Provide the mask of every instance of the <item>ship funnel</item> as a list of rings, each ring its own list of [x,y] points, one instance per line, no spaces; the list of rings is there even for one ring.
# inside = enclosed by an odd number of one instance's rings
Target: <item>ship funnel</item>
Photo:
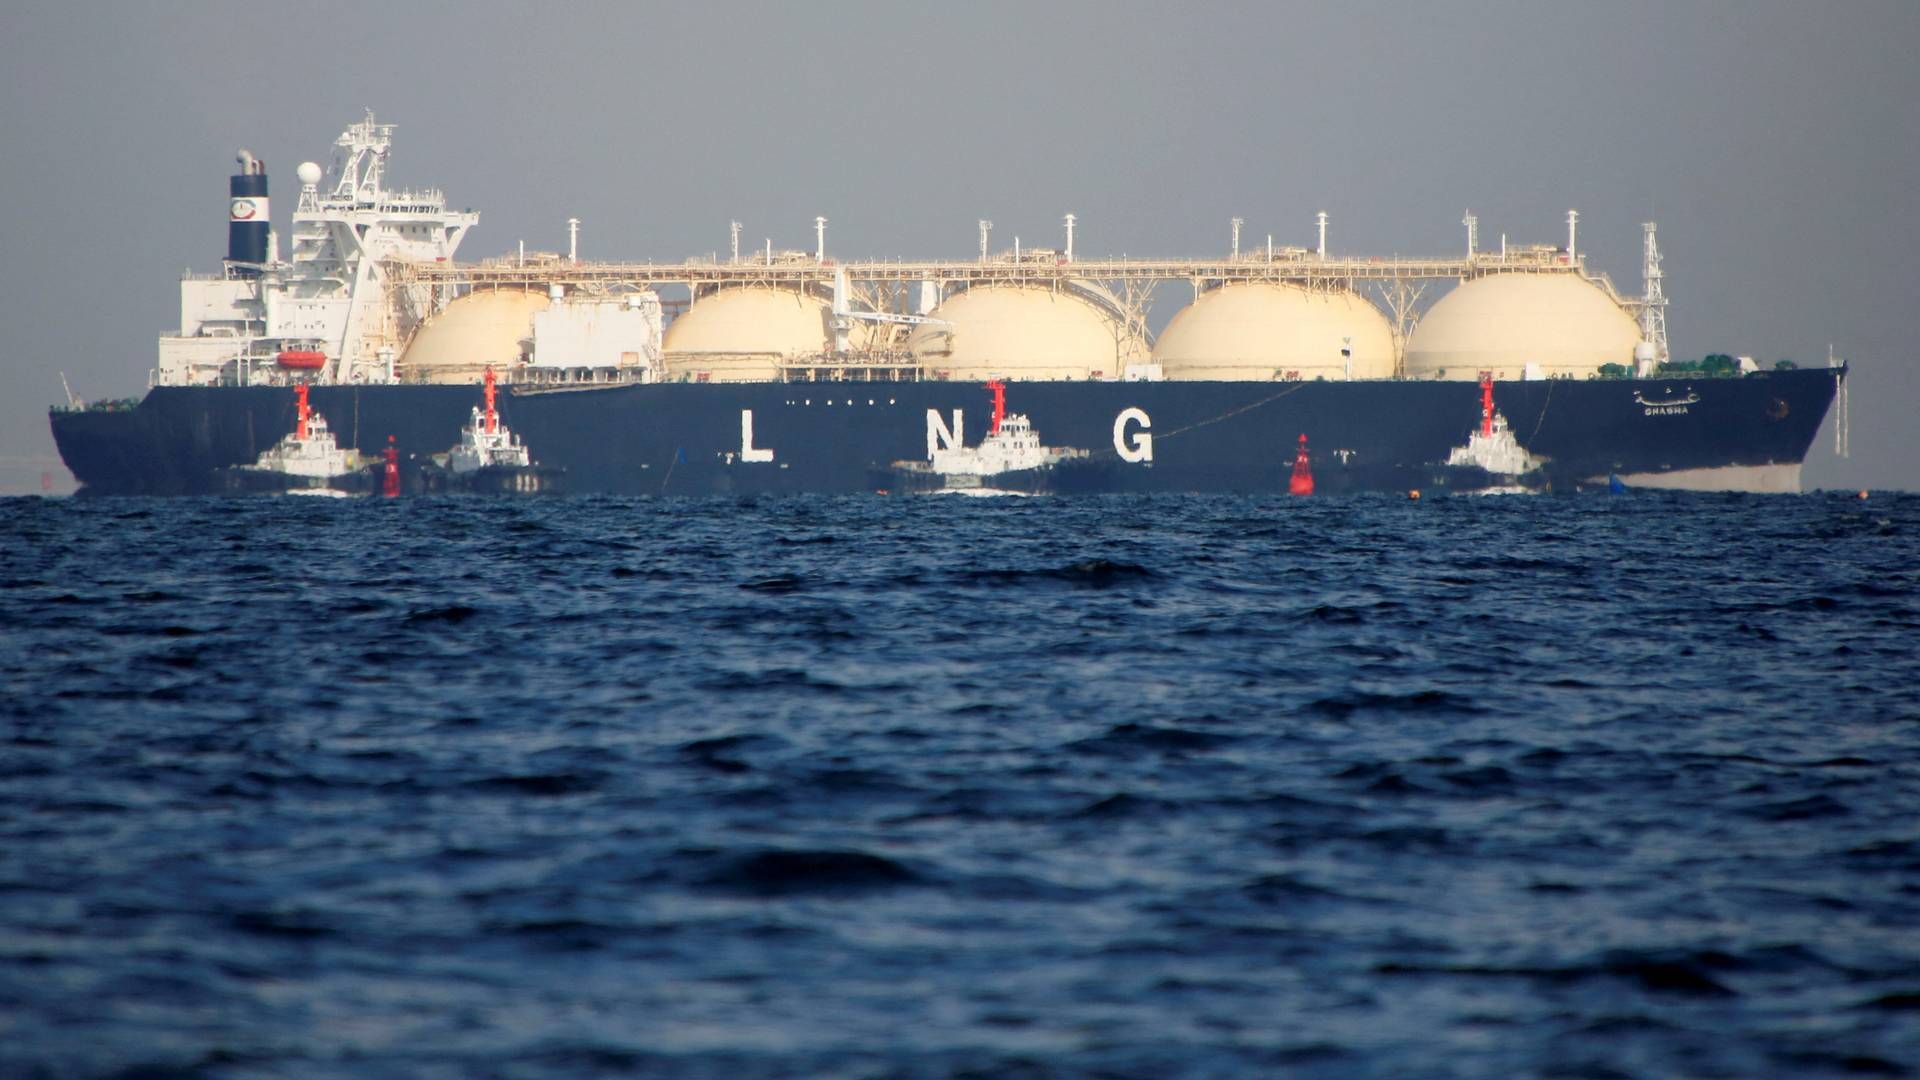
[[[227,261],[235,272],[245,276],[256,276],[268,258],[270,220],[267,177],[264,164],[243,148],[235,155],[240,170],[230,178],[229,231]]]

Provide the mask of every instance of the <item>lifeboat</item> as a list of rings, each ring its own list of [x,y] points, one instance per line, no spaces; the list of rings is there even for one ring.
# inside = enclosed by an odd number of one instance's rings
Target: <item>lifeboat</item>
[[[303,350],[283,350],[277,356],[277,364],[283,368],[303,370],[316,370],[324,367],[326,360],[325,354],[319,351]]]

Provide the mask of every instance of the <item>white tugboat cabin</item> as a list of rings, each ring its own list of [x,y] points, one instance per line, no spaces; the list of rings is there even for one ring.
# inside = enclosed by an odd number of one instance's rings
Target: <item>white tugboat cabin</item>
[[[1540,464],[1517,441],[1510,429],[1504,415],[1496,411],[1493,404],[1493,383],[1490,374],[1482,378],[1482,423],[1471,435],[1467,445],[1453,449],[1447,462],[1450,466],[1479,468],[1498,476],[1517,477],[1533,471]]]
[[[307,385],[295,386],[297,417],[293,431],[259,456],[254,465],[242,468],[265,478],[277,475],[289,478],[288,487],[311,486],[325,486],[326,482],[354,473],[362,466],[358,450],[340,448],[324,417],[309,406]]]
[[[930,471],[950,478],[971,477],[983,479],[1010,472],[1048,467],[1068,458],[1087,456],[1085,451],[1045,447],[1025,414],[1007,414],[1000,418],[998,424],[977,447],[936,448],[930,463]]]
[[[472,410],[470,423],[462,429],[461,442],[449,451],[448,470],[456,475],[463,475],[491,467],[524,469],[532,465],[529,450],[498,418],[496,406],[496,379],[492,369],[488,368],[485,373],[484,392],[484,411],[478,406]]]
[[[905,489],[935,493],[992,494],[1025,494],[1049,489],[1048,473],[1065,462],[1088,460],[1090,453],[1083,449],[1044,446],[1027,415],[1005,412],[1005,384],[997,379],[985,384],[993,396],[993,410],[988,434],[976,448],[959,445],[932,448],[928,461],[904,461],[893,464],[894,481]]]

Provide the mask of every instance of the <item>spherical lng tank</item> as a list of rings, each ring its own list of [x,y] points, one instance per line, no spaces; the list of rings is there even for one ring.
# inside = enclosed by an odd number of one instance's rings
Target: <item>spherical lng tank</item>
[[[544,292],[516,289],[475,291],[454,300],[420,327],[396,363],[396,375],[403,382],[456,383],[479,381],[489,365],[502,374],[524,363],[532,333],[532,315],[549,307],[550,300]]]
[[[1229,283],[1206,292],[1173,317],[1154,347],[1153,357],[1168,380],[1266,381],[1280,379],[1367,379],[1392,377],[1395,368],[1393,330],[1384,316],[1370,302],[1348,290],[1324,291],[1277,283]]]
[[[822,298],[795,290],[769,287],[733,287],[702,296],[666,328],[663,341],[664,359],[670,379],[685,381],[739,382],[776,380],[780,363],[784,358],[819,354],[832,348],[831,305]]]
[[[1587,377],[1609,362],[1630,365],[1641,334],[1634,320],[1598,287],[1572,274],[1512,274],[1489,275],[1463,283],[1438,301],[1420,321],[1408,342],[1405,373],[1409,378],[1475,380],[1485,370],[1502,380],[1525,378],[1530,364],[1545,377]]]
[[[929,314],[941,323],[916,327],[908,339],[908,347],[924,369],[953,380],[1078,380],[1120,377],[1128,365],[1145,362],[1149,349],[1137,334],[1129,333],[1117,315],[1073,290],[1033,285],[978,285],[948,297]]]

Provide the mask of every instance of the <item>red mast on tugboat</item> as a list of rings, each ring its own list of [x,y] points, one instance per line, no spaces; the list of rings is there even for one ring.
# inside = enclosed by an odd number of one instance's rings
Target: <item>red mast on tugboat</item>
[[[304,382],[295,386],[297,415],[296,423],[293,434],[296,439],[303,442],[311,437],[310,421],[312,413],[309,403],[309,388]]]
[[[1005,383],[999,379],[992,379],[984,385],[992,393],[993,401],[993,410],[988,434],[994,434],[999,432],[1006,413]]]

